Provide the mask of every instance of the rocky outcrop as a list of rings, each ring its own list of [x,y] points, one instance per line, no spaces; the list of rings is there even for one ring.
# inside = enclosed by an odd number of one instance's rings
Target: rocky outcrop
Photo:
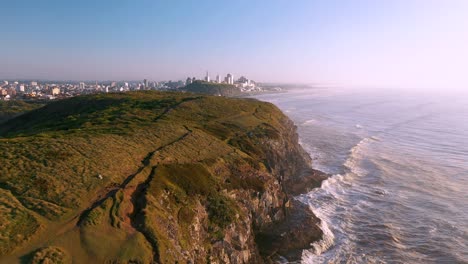
[[[256,223],[255,238],[256,245],[262,257],[262,261],[271,262],[280,256],[285,257],[290,261],[299,260],[303,249],[310,248],[311,243],[321,239],[323,233],[319,227],[320,221],[310,210],[306,205],[298,201],[294,200],[294,196],[308,192],[313,188],[319,187],[321,182],[328,177],[325,173],[311,169],[311,158],[298,143],[298,137],[295,126],[287,117],[284,121],[284,129],[281,134],[276,137],[268,137],[262,140],[260,145],[265,149],[266,159],[271,175],[277,179],[279,189],[272,190],[273,196],[281,196],[283,200],[282,206],[278,207],[271,203],[266,206],[275,217],[270,221]],[[262,212],[265,216],[265,212],[259,211],[253,211],[257,213]]]
[[[227,204],[235,209],[227,212],[235,216],[223,227],[210,219],[210,194],[206,200],[199,196],[191,197],[195,199],[180,207],[173,200],[176,194],[168,190],[158,195],[147,191],[145,205],[147,230],[150,237],[156,237],[163,238],[167,247],[160,249],[156,262],[167,263],[177,262],[198,263],[208,260],[212,263],[268,263],[281,256],[294,260],[300,259],[302,250],[309,248],[311,243],[321,238],[322,232],[318,226],[320,222],[306,206],[294,200],[294,196],[318,186],[326,175],[310,168],[311,160],[299,144],[295,126],[287,117],[281,116],[280,123],[273,127],[263,124],[262,129],[256,128],[236,137],[229,143],[247,155],[233,161],[225,157],[212,162],[208,167],[216,177],[222,178],[224,182],[217,191],[223,197],[228,199]],[[205,159],[201,158],[202,162],[207,163]],[[226,210],[222,207],[215,210]],[[162,214],[167,217],[157,217]],[[173,147],[178,148],[177,144]]]

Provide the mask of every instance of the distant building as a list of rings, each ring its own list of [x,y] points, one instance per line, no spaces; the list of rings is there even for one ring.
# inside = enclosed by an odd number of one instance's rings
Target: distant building
[[[37,82],[33,81],[31,81],[30,85],[33,86],[37,86]]]
[[[55,87],[51,89],[51,93],[52,95],[56,95],[60,94],[60,89],[57,87]]]
[[[117,86],[116,82],[111,82],[110,87],[114,88],[115,87]]]
[[[146,79],[144,79],[144,88],[147,89],[148,87],[148,80]]]
[[[221,78],[219,74],[216,76],[216,83],[221,83]]]
[[[245,78],[247,77],[241,76],[238,80],[237,82],[240,83],[250,83],[249,79]]]
[[[79,85],[79,89],[84,90],[85,88],[85,83],[84,82],[80,82]]]
[[[205,80],[206,82],[210,82],[210,77],[208,71],[206,73]]]
[[[225,78],[225,82],[228,84],[232,84],[230,85],[234,84],[234,79],[233,75],[229,73]]]
[[[8,88],[7,90],[7,94],[12,96],[16,96],[16,90],[13,88]]]

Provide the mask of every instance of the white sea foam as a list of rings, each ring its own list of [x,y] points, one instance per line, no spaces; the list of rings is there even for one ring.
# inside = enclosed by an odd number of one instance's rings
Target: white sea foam
[[[335,245],[337,238],[333,232],[331,226],[339,233],[343,233],[338,224],[332,224],[332,218],[335,212],[339,207],[344,195],[349,187],[352,183],[354,177],[361,175],[366,171],[359,167],[359,162],[365,152],[366,145],[373,141],[369,138],[364,138],[350,150],[349,155],[344,165],[347,168],[348,172],[344,174],[336,174],[322,182],[321,188],[315,189],[305,196],[306,201],[315,215],[321,220],[320,227],[323,233],[322,239],[311,244],[311,249],[303,251],[302,258],[302,263],[316,263],[325,261],[322,255],[328,250]]]
[[[323,235],[322,240],[315,242],[311,244],[313,254],[318,255],[320,255],[334,245],[335,237],[328,224],[326,220],[326,216],[322,214],[319,210],[315,210],[311,208],[311,209],[318,218],[321,219],[320,227],[323,233]]]
[[[437,105],[424,106],[428,98],[421,97],[405,98],[399,94],[379,94],[362,96],[358,93],[346,95],[323,90],[323,95],[317,96],[313,91],[296,92],[295,97],[272,96],[284,109],[288,109],[300,128],[299,132],[304,141],[304,148],[312,155],[314,168],[330,173],[331,178],[323,182],[322,187],[300,197],[322,221],[319,227],[324,230],[324,240],[311,245],[311,249],[303,252],[302,263],[468,263],[468,251],[466,245],[468,230],[465,226],[468,218],[465,187],[467,166],[466,159],[468,152],[467,122],[463,122],[468,116],[466,98],[456,103],[437,99]],[[357,145],[356,138],[369,137]],[[315,117],[317,122],[306,122]],[[295,107],[301,111],[291,110]]]
[[[345,161],[344,166],[351,172],[357,175],[362,175],[368,172],[363,168],[364,167],[359,165],[359,163],[362,158],[363,154],[365,154],[365,146],[373,141],[372,137],[368,137],[370,138],[365,138],[363,139],[350,150],[349,158]]]
[[[305,123],[304,121],[302,125],[307,125],[317,122],[315,119],[309,119],[311,120],[306,120]]]

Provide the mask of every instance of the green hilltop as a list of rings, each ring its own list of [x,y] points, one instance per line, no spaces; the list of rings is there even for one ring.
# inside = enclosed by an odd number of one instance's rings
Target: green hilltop
[[[277,172],[285,169],[275,162],[281,159],[266,142],[284,145],[291,155],[297,152],[296,145],[282,139],[292,134],[290,121],[274,105],[250,99],[237,99],[182,93],[144,92],[122,93],[89,95],[53,102],[4,122],[0,128],[0,241],[0,262],[45,263],[46,258],[57,263],[104,263],[171,263],[189,261],[197,263],[222,260],[228,242],[233,253],[251,250],[249,261],[256,262],[258,252],[248,235],[268,223],[280,218],[287,196],[278,191]]]
[[[226,84],[209,82],[197,80],[190,84],[189,84],[181,89],[188,92],[205,94],[219,96],[237,96],[241,95],[241,91],[240,88],[230,84]]]

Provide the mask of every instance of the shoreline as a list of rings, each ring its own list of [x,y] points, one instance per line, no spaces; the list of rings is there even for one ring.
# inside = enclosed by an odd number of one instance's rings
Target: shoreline
[[[326,243],[326,239],[322,221],[310,207],[309,204],[304,203],[297,198],[308,193],[317,188],[321,188],[322,182],[330,178],[332,175],[313,168],[313,163],[311,155],[305,149],[299,140],[300,136],[297,130],[297,125],[292,120],[284,111],[280,110],[293,124],[296,138],[292,139],[299,147],[301,156],[304,163],[295,176],[282,182],[284,191],[289,197],[287,215],[284,221],[278,222],[261,231],[258,235],[259,237],[257,243],[261,253],[274,263],[300,263],[304,250],[314,250],[316,244]],[[262,241],[269,241],[265,246]]]
[[[273,240],[273,244],[279,244],[288,250],[280,250],[272,256],[275,263],[286,263],[300,261],[304,250],[314,250],[322,244],[330,242],[326,237],[329,230],[323,227],[323,220],[319,218],[309,205],[297,199],[299,196],[304,195],[317,188],[321,188],[323,182],[333,176],[320,170],[314,168],[312,154],[308,153],[301,142],[301,136],[298,131],[298,125],[292,119],[287,112],[280,109],[278,105],[273,103],[286,117],[293,122],[297,138],[297,143],[302,151],[302,155],[307,162],[297,177],[288,180],[283,183],[286,188],[285,192],[289,195],[291,195],[292,211],[284,222],[270,228],[268,239]],[[257,95],[270,94],[287,93],[287,90],[265,93],[252,94],[244,97],[266,102],[256,97]],[[262,250],[261,245],[259,245],[261,252]]]

